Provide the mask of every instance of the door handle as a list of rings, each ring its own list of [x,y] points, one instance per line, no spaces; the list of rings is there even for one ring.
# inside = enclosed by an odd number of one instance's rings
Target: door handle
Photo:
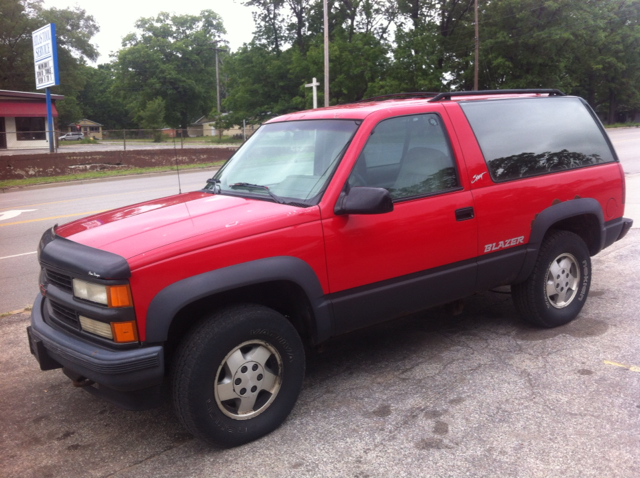
[[[473,207],[465,207],[467,208],[462,208],[455,210],[455,214],[457,222],[458,221],[462,221],[472,219],[474,218],[474,211]]]

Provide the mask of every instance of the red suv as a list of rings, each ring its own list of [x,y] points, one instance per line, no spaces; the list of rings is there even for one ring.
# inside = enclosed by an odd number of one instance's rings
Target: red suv
[[[584,100],[553,90],[496,91],[388,96],[354,104],[288,114],[265,123],[200,191],[160,199],[91,216],[47,231],[40,242],[41,292],[35,302],[28,331],[31,350],[44,370],[59,368],[77,385],[125,408],[140,409],[157,405],[164,385],[171,387],[177,415],[191,433],[210,443],[232,446],[251,441],[277,428],[291,411],[301,388],[305,367],[305,345],[316,345],[336,335],[504,285],[510,285],[517,311],[531,324],[548,328],[566,324],[578,315],[588,296],[592,272],[590,257],[625,236],[633,221],[623,218],[625,191],[623,170],[600,122]]]

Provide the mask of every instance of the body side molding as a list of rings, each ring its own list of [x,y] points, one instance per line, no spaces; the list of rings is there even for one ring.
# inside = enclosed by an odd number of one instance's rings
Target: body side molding
[[[330,337],[332,331],[330,306],[326,300],[320,283],[313,269],[303,259],[287,256],[276,256],[235,265],[211,271],[190,277],[174,283],[161,290],[151,301],[147,314],[147,342],[162,342],[167,340],[167,335],[173,319],[182,308],[197,300],[219,293],[246,286],[275,281],[290,281],[300,286],[307,296],[314,314],[311,330],[314,342],[318,343]]]

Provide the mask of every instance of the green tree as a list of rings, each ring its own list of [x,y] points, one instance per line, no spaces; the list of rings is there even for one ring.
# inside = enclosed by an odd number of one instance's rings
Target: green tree
[[[35,81],[31,32],[51,22],[56,25],[60,86],[54,87],[53,92],[65,95],[65,100],[56,104],[59,111],[59,123],[64,124],[82,117],[82,107],[76,98],[85,85],[85,79],[82,73],[86,60],[94,61],[98,55],[95,47],[90,40],[99,30],[94,18],[78,7],[71,9],[43,8],[42,0],[0,0],[0,88],[24,91],[35,91]]]
[[[135,113],[144,109],[150,100],[159,97],[166,102],[166,121],[169,126],[186,128],[192,121],[209,112],[215,103],[216,86],[215,63],[215,48],[225,43],[221,37],[225,32],[221,18],[212,10],[204,10],[197,16],[162,13],[155,18],[142,18],[135,23],[138,31],[123,38],[123,47],[118,53],[115,65],[116,79],[116,88]]]
[[[122,96],[118,91],[115,78],[115,65],[111,63],[104,63],[96,67],[84,66],[82,71],[84,87],[76,97],[77,103],[82,112],[82,117],[88,118],[104,125],[105,130],[132,128],[137,126],[131,117]]]
[[[279,53],[272,51],[267,45],[259,45],[253,42],[245,45],[227,59],[224,72],[229,86],[224,104],[226,109],[234,119],[240,122],[245,119],[252,123],[260,123],[268,118],[294,110],[291,102],[293,97],[297,95],[300,82],[291,79],[289,72],[293,54],[291,50]]]
[[[158,97],[147,102],[146,106],[141,110],[137,112],[136,117],[141,127],[145,129],[152,129],[153,131],[154,142],[162,142],[162,132],[158,130],[164,127],[165,105],[164,98]]]
[[[23,1],[17,0],[0,0],[0,89],[31,91],[35,89],[33,58],[31,32],[39,28],[36,18],[42,8],[42,0]]]

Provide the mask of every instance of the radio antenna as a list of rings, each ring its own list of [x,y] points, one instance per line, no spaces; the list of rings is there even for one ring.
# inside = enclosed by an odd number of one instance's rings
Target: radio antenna
[[[179,194],[181,194],[181,182],[180,178],[179,167],[177,151],[176,145],[175,134],[174,135],[174,142],[173,140],[174,146],[174,153],[176,169],[178,181],[179,190]],[[182,130],[180,130],[181,137],[182,139]]]

